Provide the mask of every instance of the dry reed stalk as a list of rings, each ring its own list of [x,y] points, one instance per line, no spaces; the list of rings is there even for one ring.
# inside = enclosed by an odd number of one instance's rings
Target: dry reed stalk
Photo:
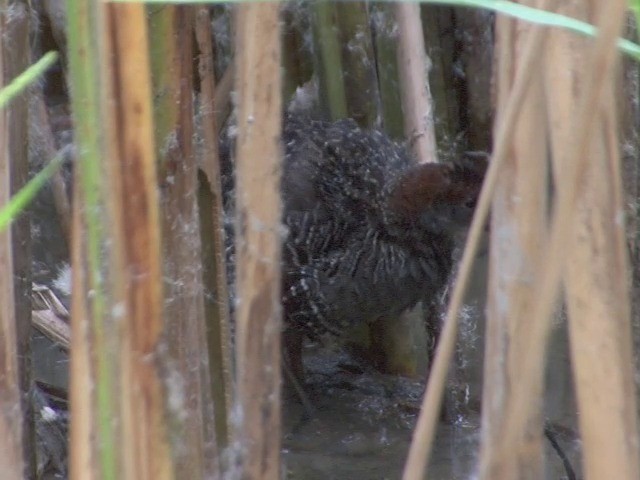
[[[536,29],[530,37],[523,51],[522,62],[515,76],[511,97],[504,111],[503,121],[496,127],[495,147],[480,195],[463,254],[454,286],[430,375],[403,475],[403,480],[421,480],[429,460],[449,367],[455,349],[458,316],[488,214],[498,176],[511,144],[512,130],[519,117],[522,100],[527,92],[532,74],[540,65],[540,52],[544,38],[542,29]]]
[[[207,316],[207,332],[212,394],[216,427],[216,439],[220,449],[228,444],[230,431],[228,420],[232,405],[232,378],[231,343],[228,292],[228,281],[226,273],[225,248],[223,223],[224,219],[221,177],[218,150],[218,128],[215,112],[218,108],[213,66],[212,37],[211,21],[208,7],[196,7],[196,36],[200,52],[199,71],[201,92],[200,113],[203,143],[201,165],[207,177],[211,203],[206,207],[200,203],[201,225],[203,229],[207,226],[208,231],[203,233],[203,278],[205,286],[215,293],[215,302],[209,302],[205,305]],[[202,221],[204,215],[209,216],[208,221]],[[205,256],[205,251],[211,251],[210,256]]]
[[[539,74],[534,74],[527,93],[523,100],[519,119],[513,129],[508,157],[501,171],[492,206],[491,230],[494,234],[490,246],[490,263],[482,405],[482,427],[479,479],[527,479],[536,480],[543,477],[542,419],[544,366],[543,352],[538,352],[539,363],[533,381],[533,394],[527,410],[520,419],[519,436],[509,445],[503,444],[505,421],[511,413],[512,392],[517,389],[526,345],[531,311],[535,302],[534,286],[546,236],[547,206],[547,183],[546,116],[542,78]],[[524,45],[535,29],[543,29],[504,18],[498,18],[496,28],[496,55],[497,123],[501,123],[513,86],[514,73],[518,67]],[[536,5],[535,1],[521,3]]]
[[[35,310],[32,312],[33,320],[33,325],[38,331],[44,335],[57,345],[60,348],[66,352],[68,352],[70,347],[70,328],[69,324],[56,315],[52,310]]]
[[[158,179],[161,188],[163,277],[164,281],[164,321],[162,366],[166,391],[173,395],[168,414],[172,417],[170,432],[176,477],[197,479],[219,474],[211,391],[211,381],[207,364],[208,355],[206,342],[205,307],[202,277],[202,250],[197,196],[198,188],[197,162],[194,144],[194,98],[193,45],[194,9],[187,6],[163,6],[150,21],[151,35],[153,39],[152,60],[155,116],[158,120],[156,131],[156,144],[161,172]]]
[[[22,213],[2,235],[0,261],[4,275],[0,283],[1,296],[0,301],[0,363],[0,413],[2,425],[1,438],[7,441],[7,454],[16,456],[7,458],[9,471],[18,473],[17,478],[27,477],[32,478],[36,476],[35,453],[35,436],[32,409],[28,392],[32,389],[31,366],[31,233],[28,213]],[[0,205],[4,203],[26,183],[29,175],[28,150],[28,94],[24,93],[15,99],[0,112],[4,119],[0,149],[3,188],[0,199]],[[31,63],[30,38],[30,24],[31,8],[29,2],[22,0],[1,0],[0,5],[0,85],[6,85],[27,68]]]
[[[591,145],[591,139],[600,137],[595,130],[598,106],[602,105],[604,95],[611,87],[611,75],[617,56],[615,43],[621,27],[625,9],[625,2],[617,1],[608,3],[606,14],[598,15],[596,23],[600,33],[586,63],[584,86],[581,90],[574,116],[574,135],[563,156],[562,175],[565,181],[559,184],[550,237],[546,251],[546,261],[541,267],[541,272],[536,286],[538,290],[538,300],[533,311],[528,345],[518,389],[513,397],[513,414],[506,419],[505,435],[508,443],[515,440],[520,434],[520,419],[527,410],[527,406],[533,393],[533,383],[538,361],[536,353],[544,350],[563,272],[569,252],[569,240],[575,239],[574,233],[577,193],[586,180],[588,149]],[[638,478],[637,454],[629,455],[628,447],[622,456],[615,457],[624,461],[614,470],[624,475],[615,478]],[[598,392],[592,399],[600,400],[609,393]],[[628,419],[625,404],[625,412],[617,410],[615,414]],[[609,478],[610,472],[592,478]],[[636,438],[627,438],[632,445]],[[572,244],[573,249],[579,248],[577,244]],[[636,428],[634,423],[626,428]],[[590,475],[598,472],[592,470]]]
[[[108,336],[104,335],[104,316],[105,286],[100,283],[102,266],[101,253],[102,231],[99,217],[101,196],[99,180],[100,175],[101,141],[97,128],[100,123],[100,99],[98,91],[100,83],[99,48],[96,36],[99,9],[88,1],[68,1],[68,53],[75,140],[81,153],[75,170],[72,233],[73,294],[72,299],[71,328],[74,333],[71,339],[70,382],[70,405],[71,409],[69,475],[72,480],[114,479],[120,461],[114,445],[114,406],[112,360],[107,360]]]
[[[18,354],[18,346],[15,316],[15,302],[13,274],[13,253],[11,228],[6,228],[0,235],[0,267],[5,274],[0,275],[0,470],[10,479],[21,479],[25,471],[22,441],[23,434],[22,423],[23,413],[20,400],[21,394]],[[0,209],[8,202],[11,196],[11,178],[10,131],[7,120],[8,112],[0,109]],[[4,85],[6,59],[3,53],[4,48],[0,48],[0,85]]]
[[[405,123],[404,129],[406,137],[418,161],[422,163],[438,161],[433,114],[433,101],[429,87],[428,79],[428,59],[426,55],[420,13],[420,7],[418,3],[398,2],[395,7],[395,13],[399,31],[397,52],[398,56],[401,97]]]
[[[72,288],[73,294],[71,314],[71,328],[75,333],[70,339],[70,405],[72,418],[69,435],[69,471],[71,480],[92,480],[100,478],[92,466],[96,460],[93,454],[93,442],[95,426],[92,416],[93,411],[92,396],[88,394],[93,387],[91,368],[91,345],[89,341],[89,327],[88,323],[90,316],[86,302],[79,297],[88,290],[88,282],[84,268],[76,268],[83,264],[86,253],[86,228],[83,223],[80,196],[80,170],[76,169],[74,183],[76,201],[73,203],[71,257],[74,273],[72,277]]]
[[[160,231],[151,98],[151,84],[145,8],[142,4],[108,4],[103,7],[102,27],[105,33],[102,70],[106,101],[104,105],[109,189],[105,199],[107,210],[112,218],[110,279],[113,299],[110,313],[119,325],[110,333],[118,336],[117,345],[121,370],[115,388],[119,389],[121,432],[117,445],[123,460],[118,479],[172,479],[175,475],[169,441],[169,423],[181,420],[175,412],[168,412],[159,356],[162,352],[161,337],[163,330],[162,262],[159,235]]]
[[[629,275],[623,216],[624,209],[621,173],[615,91],[616,68],[612,65],[603,75],[603,97],[589,113],[593,118],[594,132],[586,142],[583,182],[577,194],[572,248],[568,250],[564,277],[568,306],[571,349],[583,450],[583,461],[586,478],[613,478],[630,479],[639,477],[637,424],[630,320]],[[561,187],[572,181],[566,165],[572,153],[571,144],[575,142],[573,124],[578,112],[576,104],[585,89],[585,61],[591,48],[590,42],[555,31],[551,50],[547,52],[549,105],[553,105],[552,143],[556,182]],[[579,6],[561,6],[560,13],[585,18],[590,11],[594,17],[611,14],[598,7],[598,2],[588,2]]]
[[[71,429],[71,479],[173,479],[172,458],[168,440],[165,398],[157,360],[162,321],[162,300],[159,226],[146,24],[144,8],[141,4],[96,4],[88,2],[69,2],[69,38],[75,130],[81,156],[78,164],[73,226],[73,279],[71,389],[72,424]]]
[[[237,179],[237,263],[238,299],[236,329],[238,392],[241,419],[237,434],[239,443],[242,447],[241,458],[242,478],[276,480],[280,478],[281,415],[280,411],[281,349],[280,263],[281,253],[281,203],[279,193],[282,151],[280,142],[282,101],[281,96],[281,55],[279,25],[279,4],[275,2],[238,5],[236,28],[236,65],[238,98]]]

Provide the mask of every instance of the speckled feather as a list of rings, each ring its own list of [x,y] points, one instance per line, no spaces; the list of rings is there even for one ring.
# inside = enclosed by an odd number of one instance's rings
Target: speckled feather
[[[455,231],[468,223],[483,178],[484,166],[474,161],[451,165],[416,165],[407,151],[379,132],[362,130],[351,119],[330,123],[290,118],[285,123],[283,135],[285,153],[282,186],[285,224],[289,232],[283,247],[283,301],[286,328],[299,330],[311,336],[328,332],[339,335],[348,327],[382,317],[393,317],[420,301],[435,298],[446,284],[452,268]]]

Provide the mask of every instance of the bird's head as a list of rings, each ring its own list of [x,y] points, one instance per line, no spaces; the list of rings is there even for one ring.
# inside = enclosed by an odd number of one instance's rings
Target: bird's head
[[[466,230],[471,220],[487,167],[486,159],[468,157],[454,163],[424,164],[415,165],[403,172],[390,186],[387,199],[388,205],[386,223],[390,226],[417,230],[438,235],[454,235]]]

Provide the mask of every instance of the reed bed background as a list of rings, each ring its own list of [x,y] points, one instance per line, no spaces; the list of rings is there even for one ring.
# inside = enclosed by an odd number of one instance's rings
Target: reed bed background
[[[208,6],[60,0],[4,0],[0,9],[0,95],[15,91],[0,113],[0,209],[12,223],[0,233],[0,470],[3,479],[46,478],[50,469],[74,479],[279,479],[286,475],[282,467],[280,251],[282,238],[280,197],[281,121],[285,108],[311,108],[327,121],[350,117],[364,127],[382,129],[394,139],[407,141],[419,162],[451,161],[468,151],[485,152],[492,158],[449,300],[436,354],[409,349],[418,320],[407,318],[372,325],[362,338],[382,338],[386,372],[427,379],[427,388],[402,476],[404,480],[429,478],[429,462],[446,392],[455,389],[455,351],[459,348],[458,321],[482,237],[489,230],[489,272],[479,280],[487,289],[481,392],[471,392],[482,420],[476,475],[482,479],[544,479],[545,372],[556,367],[549,346],[567,325],[571,372],[562,385],[575,397],[581,452],[579,471],[585,479],[640,479],[637,399],[640,367],[640,198],[638,46],[633,6],[621,0],[486,2],[426,2],[440,4],[357,2],[243,2]],[[61,246],[57,259],[72,259],[73,299],[68,319],[63,306],[42,308],[35,297],[33,264],[43,243],[24,204],[48,178]],[[38,392],[43,388],[32,367],[40,353],[33,345],[33,326],[70,350],[68,449],[64,432],[51,442]],[[224,182],[218,158],[218,137],[231,122],[236,130],[237,211],[236,303],[230,307],[225,249]],[[25,89],[12,82],[40,57],[53,61],[47,50],[59,50],[58,67]],[[57,134],[55,108],[72,110],[73,148],[64,150]],[[565,15],[551,18],[526,6]]]

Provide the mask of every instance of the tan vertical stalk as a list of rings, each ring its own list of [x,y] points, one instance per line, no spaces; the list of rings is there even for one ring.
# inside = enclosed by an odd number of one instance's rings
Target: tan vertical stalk
[[[104,253],[105,229],[103,224],[104,209],[102,161],[105,157],[101,101],[102,88],[100,57],[103,40],[100,36],[101,11],[96,2],[84,0],[68,0],[67,9],[69,69],[75,141],[79,151],[75,180],[75,200],[72,247],[74,276],[73,281],[71,362],[70,395],[71,418],[70,433],[70,479],[85,480],[99,479],[114,480],[123,473],[121,457],[116,438],[121,431],[115,373],[119,366],[118,347],[119,337],[114,328],[107,311],[107,296],[108,282],[104,279],[105,265]]]
[[[205,312],[202,279],[202,256],[197,198],[198,190],[197,167],[194,145],[194,53],[193,45],[194,9],[187,6],[154,6],[154,15],[150,17],[150,30],[155,107],[157,121],[156,144],[160,169],[159,182],[161,189],[163,258],[165,338],[162,362],[167,393],[172,400],[168,405],[171,419],[170,432],[177,477],[200,479],[210,469],[216,469],[214,453],[204,448],[214,448],[213,440],[205,444],[204,433],[213,435],[213,416],[209,413],[211,400],[209,373],[207,366]]]
[[[505,446],[505,420],[513,414],[512,399],[522,373],[523,356],[527,349],[530,312],[535,301],[535,286],[546,230],[547,193],[546,176],[547,155],[545,135],[546,129],[542,76],[534,72],[528,92],[522,101],[520,118],[513,130],[509,152],[499,177],[492,206],[490,262],[482,407],[482,428],[479,478],[484,480],[495,479],[539,479],[544,476],[542,458],[542,400],[544,370],[543,351],[536,352],[538,361],[532,384],[532,400],[517,420],[520,428],[518,437]],[[504,122],[504,113],[513,89],[515,74],[520,64],[525,41],[535,27],[500,17],[496,26],[496,50],[497,122]],[[520,2],[531,5],[537,2]]]
[[[20,401],[21,393],[19,378],[17,336],[15,318],[15,304],[13,274],[13,256],[11,227],[0,232],[0,269],[11,274],[0,275],[0,470],[11,479],[20,479],[24,472],[24,461],[22,443],[22,418],[23,412]],[[4,206],[11,198],[11,178],[10,135],[7,119],[7,111],[3,109],[0,113],[0,207]],[[5,66],[4,49],[0,48],[0,87],[5,85]],[[0,21],[5,22],[4,17]]]
[[[421,162],[438,162],[433,115],[433,104],[428,81],[428,59],[426,55],[420,13],[420,7],[417,3],[397,2],[395,12],[399,30],[398,41],[398,56],[402,103],[405,122],[405,135],[411,146],[416,157]]]
[[[74,281],[71,398],[72,415],[71,436],[71,479],[167,479],[174,477],[167,432],[165,400],[158,362],[159,339],[162,328],[162,297],[158,215],[146,22],[143,5],[113,5],[69,0],[69,53],[75,131],[79,150],[73,232]]]
[[[593,147],[592,140],[600,138],[603,133],[602,128],[598,128],[599,109],[611,88],[611,80],[617,58],[615,43],[620,31],[626,2],[618,1],[606,4],[606,12],[595,17],[600,34],[589,52],[584,78],[584,87],[580,92],[574,117],[574,133],[568,145],[562,166],[562,182],[557,183],[557,194],[549,240],[537,287],[539,291],[538,300],[533,308],[528,350],[523,366],[523,374],[513,400],[515,413],[525,412],[533,391],[532,380],[537,361],[535,354],[546,341],[562,275],[570,254],[579,248],[576,237],[577,197],[589,177],[589,149]],[[588,388],[591,406],[607,404],[603,399],[612,395],[615,410],[600,409],[594,410],[603,415],[593,422],[606,430],[606,438],[622,450],[611,456],[604,456],[602,451],[597,452],[598,459],[590,459],[587,464],[590,478],[638,478],[635,414],[629,410],[633,403],[619,393],[625,387],[624,372],[611,370],[611,359],[619,366],[615,355],[603,359],[603,355],[613,353],[615,346],[607,345],[611,337],[597,337],[615,322],[608,323],[598,316],[604,330],[592,329],[593,323],[586,324],[593,335],[589,338],[602,340],[593,349],[590,365],[599,378],[607,378],[618,387],[611,393],[600,389]],[[606,295],[609,312],[624,325],[624,306],[620,307],[619,302],[625,298],[618,295],[617,280],[608,275],[592,279],[595,285],[602,286],[605,292],[615,291]],[[593,268],[590,262],[600,267],[608,256],[617,257],[616,253],[604,254],[603,249],[616,244],[603,241],[602,227],[591,221],[589,225],[593,238],[584,239],[580,233],[579,241],[589,243],[597,240],[591,251],[601,258],[586,260],[585,268]],[[512,441],[519,436],[518,416],[506,420],[505,436]],[[581,297],[569,301],[591,302],[595,312],[604,313],[602,297]],[[591,279],[571,279],[580,281],[580,285],[590,284]],[[580,390],[591,382],[578,381]],[[603,418],[607,418],[611,421],[605,428]],[[615,336],[628,334],[620,329]],[[623,359],[625,355],[623,348],[618,353]],[[578,347],[592,349],[591,344]],[[581,417],[587,415],[581,410]],[[605,434],[603,429],[597,435]],[[606,285],[610,281],[614,286]]]
[[[168,436],[168,422],[180,419],[173,411],[167,417],[159,357],[161,353],[161,334],[163,330],[160,231],[154,147],[149,58],[145,10],[142,4],[105,4],[104,19],[105,42],[103,78],[107,101],[105,107],[108,147],[109,193],[106,200],[113,221],[111,275],[114,300],[110,312],[118,328],[113,332],[122,334],[119,348],[121,373],[119,385],[121,389],[120,401],[122,432],[118,445],[122,452],[124,479],[174,479]]]
[[[30,337],[31,333],[31,281],[30,226],[28,214],[23,214],[0,236],[0,269],[3,273],[0,283],[0,368],[0,438],[7,443],[7,450],[0,454],[0,462],[6,461],[7,471],[17,474],[16,478],[35,476],[35,435],[33,427],[33,417],[30,406],[31,372]],[[0,205],[4,203],[23,186],[27,179],[29,171],[27,150],[28,140],[28,94],[23,94],[16,98],[0,112],[4,119],[0,129],[0,183]],[[30,65],[29,27],[30,7],[28,2],[23,0],[1,0],[0,8],[0,86],[6,85]]]
[[[279,25],[279,4],[275,2],[243,4],[238,7],[236,56],[237,62],[238,123],[239,131],[237,143],[237,247],[238,263],[237,356],[238,396],[240,408],[238,438],[243,449],[241,462],[243,479],[261,479],[278,480],[280,476],[280,396],[281,316],[280,293],[281,205],[279,194],[282,149],[280,143],[281,121],[281,55]]]
[[[101,161],[104,157],[100,100],[101,96],[100,56],[102,40],[98,34],[101,11],[95,2],[84,0],[67,0],[67,12],[69,69],[75,141],[79,152],[75,175],[74,217],[72,233],[73,287],[70,392],[71,421],[70,430],[70,479],[75,480],[92,480],[96,479],[115,480],[122,471],[122,463],[116,445],[116,438],[120,417],[116,414],[117,392],[114,386],[117,361],[116,357],[118,336],[114,334],[106,312],[106,283],[103,278],[104,265],[103,252],[104,237],[102,184]]]
[[[92,438],[96,436],[95,425],[92,419],[92,413],[94,409],[92,403],[92,395],[88,394],[92,388],[91,363],[88,320],[90,315],[86,302],[77,300],[78,292],[85,292],[87,288],[87,279],[84,269],[76,267],[82,264],[86,255],[86,229],[83,223],[80,198],[80,174],[78,168],[75,172],[74,187],[76,200],[73,204],[71,260],[75,268],[72,280],[72,289],[76,298],[72,301],[71,324],[74,333],[71,337],[70,344],[71,357],[70,366],[70,403],[72,419],[70,427],[69,468],[71,480],[80,479],[92,480],[98,478],[95,465],[96,459],[93,453]]]
[[[581,435],[583,440],[585,477],[589,479],[608,478],[632,479],[639,478],[637,424],[630,321],[629,268],[625,242],[623,197],[621,183],[618,129],[614,91],[616,70],[611,68],[601,73],[604,83],[603,99],[589,113],[593,116],[594,132],[586,141],[584,172],[576,201],[575,222],[572,247],[568,251],[565,279],[569,317],[570,338]],[[552,46],[547,55],[547,94],[553,121],[551,129],[556,181],[561,186],[569,181],[566,165],[575,133],[572,120],[577,114],[576,101],[584,91],[585,60],[592,48],[591,42],[569,36],[561,32],[554,32]],[[611,14],[609,5],[605,7],[597,1],[587,1],[580,5],[564,5],[558,10],[562,13],[592,19]]]

